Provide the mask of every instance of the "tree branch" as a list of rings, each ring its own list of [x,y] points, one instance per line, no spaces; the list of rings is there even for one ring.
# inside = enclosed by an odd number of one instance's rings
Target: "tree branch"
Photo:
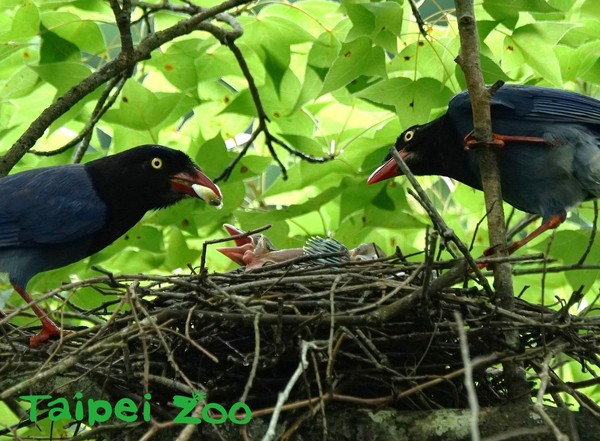
[[[121,52],[120,56],[130,56],[133,52],[134,48],[133,45],[133,41],[131,33],[131,23],[130,19],[131,11],[131,4],[130,0],[122,0],[123,6],[120,6],[118,0],[110,0],[110,4],[114,14],[117,26],[119,30],[121,42]]]
[[[4,155],[0,159],[0,176],[6,176],[11,169],[43,135],[45,131],[52,123],[69,110],[84,97],[95,90],[100,86],[116,76],[129,74],[138,62],[150,58],[152,52],[163,44],[176,38],[190,33],[198,29],[202,22],[237,6],[251,2],[249,0],[228,0],[218,5],[205,10],[166,29],[147,36],[133,50],[130,57],[124,57],[120,55],[74,86],[42,112]]]
[[[282,173],[283,180],[287,179],[287,173],[286,168],[279,158],[274,147],[274,143],[282,147],[291,154],[312,163],[321,163],[326,162],[334,158],[333,154],[322,157],[315,157],[304,153],[290,146],[272,134],[268,127],[269,118],[265,110],[257,87],[251,72],[241,51],[234,41],[225,39],[221,42],[227,45],[234,55],[247,82],[250,93],[257,110],[258,126],[253,132],[249,140],[244,143],[240,152],[236,157],[215,180],[215,182],[228,179],[237,163],[244,157],[250,146],[261,132],[265,137],[265,143],[271,155],[278,165]]]
[[[473,0],[455,0],[461,47],[461,52],[456,60],[464,72],[471,100],[475,139],[482,144],[477,153],[486,205],[490,246],[497,249],[499,256],[506,256],[506,233],[500,182],[500,175],[493,145],[490,102],[493,91],[486,90],[480,64],[479,52],[479,42],[474,11]],[[494,264],[494,285],[500,306],[508,310],[514,309],[514,298],[510,262]],[[529,387],[526,381],[523,369],[511,362],[503,364],[510,397],[529,399]],[[520,344],[518,332],[512,331],[504,333],[508,345],[516,349]]]

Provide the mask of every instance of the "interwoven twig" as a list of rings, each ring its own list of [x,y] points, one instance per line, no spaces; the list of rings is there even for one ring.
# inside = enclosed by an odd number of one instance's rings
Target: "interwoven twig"
[[[459,408],[468,406],[463,380],[463,365],[454,314],[459,311],[464,320],[478,399],[481,406],[496,406],[507,400],[503,374],[496,368],[502,361],[519,360],[536,372],[550,354],[555,352],[547,371],[570,357],[590,372],[591,382],[600,365],[597,353],[600,319],[568,314],[571,303],[553,308],[520,301],[513,312],[497,307],[477,284],[460,289],[453,286],[465,271],[460,261],[406,264],[394,256],[378,261],[340,264],[337,268],[305,259],[302,263],[254,272],[235,272],[171,277],[106,275],[61,288],[65,291],[91,285],[107,296],[106,304],[90,312],[96,325],[73,333],[41,355],[27,347],[26,338],[9,329],[0,343],[0,370],[6,379],[1,388],[0,399],[7,399],[48,384],[47,379],[61,375],[79,382],[85,378],[96,383],[106,396],[140,398],[150,390],[155,401],[163,404],[155,417],[169,419],[174,411],[168,405],[174,395],[206,390],[210,402],[233,403],[243,398],[257,416],[273,413],[278,395],[301,366],[303,372],[277,412],[305,408],[332,401],[378,406],[391,405],[408,409]],[[551,399],[558,390],[569,393],[599,416],[600,407],[582,399],[575,386],[550,375],[545,386]],[[516,330],[520,336],[520,348],[507,348],[501,336],[507,330]],[[432,268],[426,290],[422,287],[427,267]],[[310,363],[301,364],[303,346],[310,356]],[[62,394],[60,389],[42,393]]]

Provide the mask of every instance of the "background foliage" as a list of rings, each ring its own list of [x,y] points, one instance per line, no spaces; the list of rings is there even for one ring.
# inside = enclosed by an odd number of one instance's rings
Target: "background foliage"
[[[270,152],[262,132],[226,180],[220,180],[225,205],[219,212],[192,199],[166,211],[153,212],[119,241],[84,262],[38,276],[30,286],[32,291],[51,288],[70,278],[82,278],[94,274],[91,264],[121,273],[187,271],[186,264],[198,265],[203,240],[224,236],[221,226],[225,221],[249,229],[272,223],[268,235],[278,247],[298,247],[311,235],[331,235],[350,247],[372,240],[391,253],[398,245],[405,254],[422,251],[429,218],[407,194],[403,178],[393,183],[368,186],[364,183],[401,131],[416,123],[423,123],[442,113],[450,97],[466,86],[455,60],[460,45],[451,2],[421,1],[420,9],[425,22],[421,32],[407,1],[353,1],[305,0],[252,2],[228,11],[245,32],[236,42],[255,83],[263,105],[269,133],[288,146],[315,158],[334,158],[324,162],[307,162],[274,142],[272,146],[287,172],[287,180]],[[51,124],[29,153],[13,168],[12,172],[73,161],[76,157],[86,161],[145,143],[158,143],[184,150],[212,177],[218,177],[238,154],[260,122],[249,85],[230,47],[221,43],[212,33],[198,30],[164,44],[136,67],[111,106],[96,123],[89,140],[68,149],[60,149],[85,129],[106,86],[99,87]],[[0,151],[6,153],[44,109],[81,81],[118,55],[121,43],[110,2],[98,0],[3,0],[0,18]],[[486,82],[504,81],[564,88],[596,96],[600,79],[600,3],[596,0],[482,0],[476,8]],[[446,179],[422,178],[423,183],[447,221],[467,243],[473,241],[473,255],[479,256],[487,244],[485,226],[476,227],[484,215],[482,194]],[[554,274],[521,275],[515,278],[515,292],[524,291],[530,301],[565,299],[581,286],[590,299],[575,307],[586,307],[598,291],[598,267]],[[546,235],[521,252],[545,251],[560,264],[576,263],[588,244],[594,213],[591,203],[580,206],[554,236]],[[132,1],[132,30],[133,44],[190,16],[192,2]],[[210,271],[225,271],[233,264],[209,247],[208,264]],[[81,290],[72,301],[82,306],[97,305],[96,292]],[[600,251],[594,247],[586,262],[598,264]],[[228,30],[230,25],[216,20],[212,24]],[[217,6],[218,1],[208,0],[201,7]],[[6,302],[12,291],[7,288],[2,297]],[[517,212],[511,218],[513,223],[524,215]]]

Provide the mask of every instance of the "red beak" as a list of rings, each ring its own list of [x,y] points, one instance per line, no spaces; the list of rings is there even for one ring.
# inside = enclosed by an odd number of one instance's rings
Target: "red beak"
[[[391,158],[388,160],[374,171],[367,180],[367,184],[372,184],[388,179],[398,176],[402,175],[402,172],[398,169],[397,164],[394,158]],[[404,161],[409,154],[405,151],[400,149],[399,154]]]
[[[187,171],[181,172],[171,177],[171,184],[174,191],[205,200],[205,201],[211,205],[219,206],[222,202],[222,195],[220,190],[217,185],[212,182],[207,176],[198,169],[194,168],[193,171]]]

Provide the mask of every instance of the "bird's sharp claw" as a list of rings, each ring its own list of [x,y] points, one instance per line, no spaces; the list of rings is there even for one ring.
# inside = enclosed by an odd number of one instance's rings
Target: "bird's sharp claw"
[[[498,251],[500,250],[501,246],[499,245],[495,245],[488,248],[483,251],[483,256],[488,257],[493,255]]]
[[[470,150],[471,148],[475,148],[479,147],[484,144],[490,144],[498,148],[503,148],[507,142],[516,142],[539,143],[543,143],[547,142],[541,137],[526,136],[516,135],[504,135],[493,133],[492,136],[492,141],[489,143],[483,143],[479,141],[474,137],[473,132],[471,132],[464,137],[464,146],[465,150]]]
[[[61,331],[61,330],[53,321],[46,317],[47,318],[42,319],[42,328],[40,332],[36,335],[30,337],[29,342],[31,347],[35,348],[41,345],[52,337],[57,335],[60,336],[61,332],[64,334],[68,334],[68,331]]]
[[[506,139],[502,135],[492,134],[492,140],[490,143],[486,143],[478,141],[474,136],[473,132],[471,132],[464,137],[464,146],[465,150],[471,150],[472,148],[476,148],[480,147],[485,144],[490,144],[498,148],[504,148]]]

